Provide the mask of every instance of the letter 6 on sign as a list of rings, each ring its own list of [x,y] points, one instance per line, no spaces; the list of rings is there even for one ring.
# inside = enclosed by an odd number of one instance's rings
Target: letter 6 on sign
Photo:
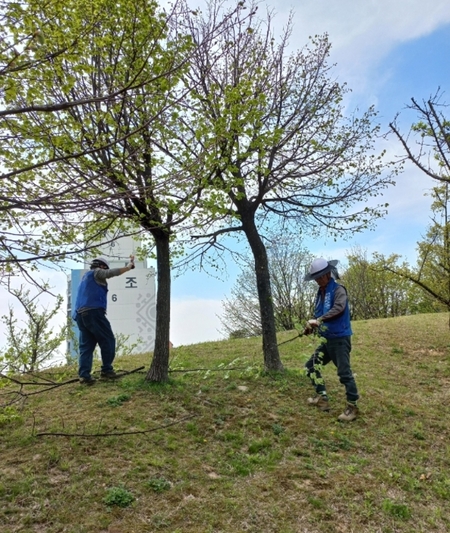
[[[115,302],[117,301],[117,294],[113,294],[112,297],[112,301]]]

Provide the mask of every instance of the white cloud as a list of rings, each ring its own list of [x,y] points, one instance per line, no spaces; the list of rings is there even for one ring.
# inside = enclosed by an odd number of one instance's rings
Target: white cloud
[[[288,3],[284,0],[267,0],[267,8],[275,10],[275,26],[278,32],[286,24],[290,10],[294,12],[293,22],[294,28],[290,43],[292,49],[302,48],[311,36],[328,33],[332,46],[331,55],[331,63],[337,63],[337,71],[342,81],[346,81],[354,91],[363,92],[370,88],[368,77],[372,69],[397,45],[427,35],[450,22],[450,10],[448,0],[437,0],[433,2],[425,2],[417,0],[305,0],[298,4],[292,1]]]
[[[399,43],[425,36],[440,27],[450,22],[449,0],[436,0],[429,2],[418,0],[305,0],[299,2],[294,0],[267,0],[258,6],[261,19],[266,19],[266,10],[273,12],[275,29],[279,32],[286,25],[289,15],[293,13],[294,30],[290,42],[293,48],[303,47],[311,36],[328,33],[333,46],[333,55],[356,68],[361,64],[366,65],[381,58],[394,46]],[[206,13],[205,0],[189,1],[191,8],[198,7]],[[228,2],[229,6],[234,6],[234,2]]]
[[[220,300],[205,299],[173,299],[171,306],[171,331],[170,338],[175,347],[188,344],[219,340],[225,337],[220,333],[221,325],[218,315],[222,314],[222,306]]]
[[[351,50],[350,58],[368,53],[370,58],[379,57],[396,44],[423,36],[450,22],[450,12],[448,0],[437,0],[433,2],[423,2],[423,0],[370,0],[303,0],[299,6],[293,2],[289,4],[284,0],[267,1],[268,8],[275,8],[276,20],[280,19],[281,24],[277,22],[277,28],[285,21],[290,10],[294,12],[295,31],[291,42],[307,41],[308,36],[327,32],[330,36],[333,48],[340,56],[343,50],[347,53]]]

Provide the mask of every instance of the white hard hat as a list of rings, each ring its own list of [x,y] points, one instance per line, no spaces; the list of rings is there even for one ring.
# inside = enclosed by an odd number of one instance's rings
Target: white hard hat
[[[90,264],[91,268],[98,268],[101,266],[106,266],[109,270],[109,264],[107,259],[103,257],[97,257],[93,259]]]
[[[332,271],[337,273],[336,266],[338,264],[338,260],[334,260],[328,261],[323,258],[316,258],[311,264],[309,272],[305,276],[304,281],[310,281],[315,280],[320,277]]]

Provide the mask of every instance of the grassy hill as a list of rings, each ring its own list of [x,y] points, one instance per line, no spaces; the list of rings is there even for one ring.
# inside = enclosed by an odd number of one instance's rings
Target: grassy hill
[[[172,350],[171,382],[164,386],[146,384],[142,372],[133,373],[113,383],[99,383],[90,388],[76,383],[76,367],[53,369],[39,375],[39,385],[8,383],[0,389],[0,511],[1,533],[147,533],[237,533],[341,533],[450,532],[450,339],[447,314],[354,322],[352,364],[361,396],[361,418],[347,425],[336,421],[345,406],[344,390],[338,381],[334,367],[326,366],[325,373],[333,410],[323,414],[305,403],[312,390],[301,370],[318,339],[301,337],[279,346],[286,373],[272,377],[261,372],[262,356],[260,339],[233,340],[178,347]],[[150,363],[150,356],[117,359],[116,370],[131,370]],[[296,336],[294,331],[279,335],[280,344]],[[19,380],[29,383],[34,380],[24,376]],[[53,388],[52,382],[65,383]]]

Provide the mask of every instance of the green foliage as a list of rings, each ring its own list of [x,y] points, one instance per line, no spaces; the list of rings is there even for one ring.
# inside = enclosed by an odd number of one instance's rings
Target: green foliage
[[[53,357],[62,344],[66,340],[67,324],[55,331],[52,322],[58,314],[63,304],[64,299],[61,295],[57,296],[55,306],[51,309],[47,308],[39,309],[38,300],[49,288],[45,285],[35,296],[31,296],[31,291],[22,287],[18,289],[11,289],[10,293],[14,295],[21,305],[26,316],[25,327],[19,327],[19,321],[15,316],[14,308],[10,306],[8,315],[3,315],[1,318],[6,327],[6,348],[0,356],[0,363],[11,373],[33,372],[39,369],[44,364]]]
[[[374,252],[371,259],[368,258],[366,252],[360,248],[356,247],[347,255],[348,267],[341,273],[342,283],[348,291],[352,320],[393,317],[423,312],[432,312],[442,310],[430,305],[430,301],[426,294],[409,279],[398,273],[409,271],[410,267],[406,262],[399,264],[400,256],[393,254],[388,257]]]
[[[218,2],[208,14],[187,9],[161,10],[156,2],[144,0],[91,0],[39,1],[17,5],[14,1],[5,7],[4,32],[12,44],[3,50],[5,64],[15,64],[2,80],[6,106],[15,119],[4,123],[8,130],[1,148],[5,168],[3,198],[18,198],[18,210],[7,222],[21,231],[20,250],[35,256],[49,249],[55,255],[81,249],[98,238],[110,224],[129,219],[157,239],[158,270],[161,277],[158,288],[169,301],[171,257],[184,246],[175,241],[177,233],[220,232],[208,244],[227,231],[243,231],[257,254],[258,298],[261,317],[265,363],[271,371],[283,368],[275,347],[275,328],[290,328],[300,320],[305,302],[289,297],[275,317],[261,228],[268,215],[311,227],[364,229],[385,212],[385,205],[358,207],[391,183],[382,154],[374,150],[378,130],[374,109],[347,119],[343,102],[348,89],[331,75],[328,63],[330,44],[325,36],[314,38],[301,50],[289,54],[288,47],[289,24],[277,45],[273,39],[271,19],[260,20],[256,7],[240,2],[230,9]],[[161,305],[157,319],[168,337],[169,311]],[[166,358],[157,345],[154,355],[161,358],[153,368],[163,369],[161,379],[167,378]],[[32,216],[26,217],[31,200],[34,207]],[[24,219],[31,225],[24,231],[20,223]],[[21,45],[12,56],[14,45]]]
[[[208,219],[212,217],[216,224],[203,225],[206,250],[222,235],[239,232],[244,234],[252,251],[258,299],[249,297],[242,303],[252,327],[239,327],[227,318],[222,323],[229,332],[241,329],[262,335],[265,367],[278,372],[282,367],[275,341],[277,327],[291,328],[300,319],[282,311],[275,320],[274,302],[264,237],[264,226],[279,220],[284,227],[306,228],[315,234],[325,230],[337,233],[345,229],[358,231],[366,228],[386,212],[386,205],[365,201],[380,194],[392,181],[392,166],[376,148],[376,139],[379,132],[374,109],[370,108],[359,117],[346,118],[344,100],[348,90],[344,84],[337,83],[328,64],[330,45],[326,35],[313,38],[300,50],[289,52],[288,45],[291,27],[289,22],[277,44],[273,39],[272,19],[260,20],[255,3],[248,11],[243,3],[228,16],[217,39],[211,39],[193,56],[186,79],[188,93],[186,121],[196,133],[198,159],[204,163],[202,175],[207,176],[200,206]],[[189,21],[193,37],[211,27],[213,20],[199,15],[196,20]],[[234,298],[229,308],[236,316],[239,300]],[[254,328],[259,317],[259,332]]]
[[[397,264],[399,257],[394,254],[387,258],[380,254],[373,254],[374,259],[371,263],[360,252],[349,256],[350,265],[343,277],[349,288],[354,318],[374,318],[378,316],[397,316],[402,314],[440,312],[450,309],[450,220],[449,216],[450,198],[449,183],[431,189],[433,220],[424,240],[418,243],[418,258],[416,267],[410,267],[407,263]]]
[[[263,438],[265,439],[260,439],[250,442],[248,446],[248,453],[251,454],[255,454],[263,452],[271,448],[272,444],[271,440],[268,438]]]
[[[316,358],[314,366],[312,370],[308,374],[308,370],[305,368],[301,369],[305,376],[307,374],[314,384],[315,385],[323,385],[324,383],[323,373],[324,369],[323,360],[323,352],[319,352],[314,349],[314,353]],[[320,342],[326,342],[325,338],[320,338]]]
[[[275,435],[279,435],[285,432],[285,428],[279,424],[276,424],[276,423],[272,425],[272,430]]]
[[[450,309],[450,194],[449,183],[444,184],[433,188],[430,194],[433,200],[432,207],[432,223],[429,227],[424,240],[418,243],[418,254],[417,267],[409,276],[434,300],[436,308],[440,305],[442,309]]]
[[[17,411],[15,407],[11,406],[7,406],[0,409],[0,427],[11,426],[17,425],[23,423],[23,417]]]
[[[434,490],[437,496],[448,501],[450,501],[450,478],[448,478],[444,477],[444,478],[437,480],[437,481],[434,485]]]
[[[160,478],[153,478],[149,480],[146,482],[146,486],[153,491],[157,493],[159,493],[167,491],[171,488],[171,483],[161,476]]]
[[[36,255],[41,249],[78,252],[90,245],[97,244],[107,230],[127,225],[152,235],[155,240],[158,264],[158,290],[166,301],[170,300],[171,259],[183,248],[175,242],[178,224],[184,229],[203,224],[193,213],[204,185],[200,159],[194,151],[196,130],[180,120],[182,102],[187,99],[182,82],[186,77],[194,41],[179,18],[190,10],[180,9],[166,10],[151,0],[86,1],[69,0],[62,5],[59,0],[37,1],[21,6],[20,16],[6,15],[7,31],[20,43],[30,31],[38,31],[43,44],[34,51],[32,64],[11,76],[7,105],[16,110],[15,120],[6,122],[8,133],[1,148],[9,181],[3,180],[10,188],[3,196],[17,198],[25,219],[30,201],[37,205],[29,219],[43,234],[27,231],[20,249]],[[154,357],[159,359],[149,373],[155,381],[167,379],[167,356],[160,346],[168,344],[169,306],[158,306],[157,325],[158,336]],[[45,221],[50,220],[50,229],[35,213],[43,213]],[[202,39],[215,39],[216,28]],[[47,113],[34,112],[35,105],[46,109]],[[36,183],[40,194],[36,199]],[[33,148],[25,151],[24,144]]]
[[[117,216],[121,196],[129,198],[138,191],[152,191],[139,203],[144,209],[154,194],[148,184],[142,185],[141,177],[150,173],[154,181],[160,174],[149,170],[148,160],[156,167],[161,159],[148,143],[147,126],[152,123],[150,137],[158,130],[156,117],[161,118],[164,131],[172,122],[161,116],[166,108],[176,112],[176,106],[169,96],[185,67],[185,55],[191,47],[190,40],[181,34],[174,34],[174,40],[168,37],[167,15],[151,0],[121,0],[112,4],[109,0],[64,2],[39,0],[29,3],[6,2],[3,8],[0,56],[5,67],[0,78],[0,94],[5,95],[2,110],[15,116],[14,120],[2,119],[0,124],[6,131],[0,152],[2,159],[2,194],[6,207],[11,203],[15,210],[4,208],[4,244],[9,242],[9,235],[14,234],[10,247],[4,246],[5,259],[15,260],[14,250],[34,258],[41,255],[54,260],[64,259],[64,253],[79,252],[93,243],[114,223],[120,226],[128,216],[137,224],[160,228],[165,214],[170,215],[173,227],[173,216],[181,190],[187,187],[187,181],[175,191],[175,184],[157,189],[175,193],[166,201],[157,197],[152,204],[152,213],[129,212],[121,206],[121,216]],[[132,168],[121,161],[128,155],[141,168]],[[145,157],[134,159],[135,154],[141,153],[146,142]],[[122,175],[127,167],[132,177]],[[36,107],[48,112],[39,114]],[[111,208],[108,216],[105,207]]]
[[[305,225],[311,220],[313,228],[324,222],[329,228],[331,217],[333,229],[350,225],[356,228],[366,227],[374,217],[381,216],[384,211],[383,207],[352,212],[351,205],[377,193],[389,183],[389,177],[380,177],[383,167],[382,154],[373,154],[373,141],[377,132],[373,108],[359,118],[345,119],[343,101],[347,88],[336,83],[327,66],[330,44],[325,36],[312,39],[304,48],[288,55],[284,38],[278,47],[272,45],[270,21],[262,23],[253,12],[250,16],[240,9],[230,19],[220,37],[224,53],[205,74],[203,64],[207,57],[214,54],[213,49],[205,48],[191,65],[190,79],[195,83],[196,96],[191,106],[196,111],[192,118],[205,145],[210,147],[207,162],[216,172],[203,199],[205,207],[227,215],[224,224],[234,223],[246,231],[246,219],[259,222],[257,211],[264,208],[282,218]],[[355,171],[360,177],[342,193]],[[219,44],[211,41],[211,48]]]
[[[106,401],[109,406],[116,407],[121,406],[124,402],[128,401],[131,397],[131,395],[126,393],[124,393],[117,396],[110,398]]]
[[[412,515],[411,511],[407,505],[403,503],[398,503],[389,499],[385,499],[382,503],[383,512],[384,511],[395,518],[402,520],[406,520],[410,519]]]
[[[131,355],[136,352],[136,350],[141,343],[142,343],[142,339],[140,337],[135,340],[137,341],[130,343],[129,340],[130,336],[120,333],[115,333],[116,343],[116,357],[123,357]]]
[[[115,506],[125,508],[131,505],[135,499],[132,493],[125,488],[121,486],[113,487],[108,489],[103,501],[107,506]]]

